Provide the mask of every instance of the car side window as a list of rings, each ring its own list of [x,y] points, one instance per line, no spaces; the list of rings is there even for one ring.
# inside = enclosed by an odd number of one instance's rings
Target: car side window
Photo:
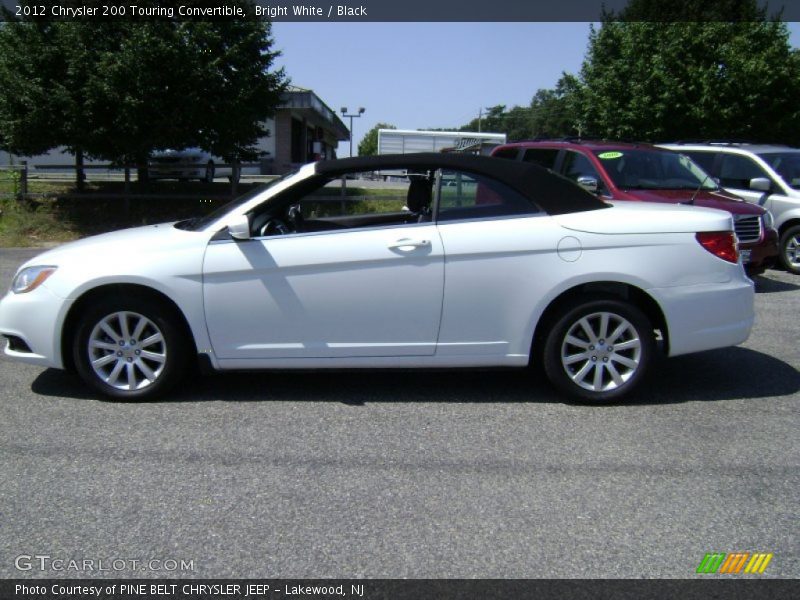
[[[588,158],[584,154],[573,151],[567,151],[564,160],[562,169],[564,176],[577,183],[580,177],[592,177],[596,179],[598,184],[598,191],[602,192],[606,189],[602,179],[597,170]]]
[[[712,152],[692,151],[681,151],[681,153],[689,157],[707,173],[713,175],[713,169],[714,163],[717,153]]]
[[[501,158],[513,160],[516,160],[519,152],[517,147],[512,148],[507,148],[501,149],[493,153],[492,156],[497,158]]]
[[[552,170],[554,169],[559,150],[557,149],[532,148],[526,150],[522,159],[525,162],[536,164],[544,168]]]
[[[745,156],[730,154],[723,154],[720,167],[720,186],[746,190],[750,188],[750,180],[754,178],[770,178],[768,174],[750,158]]]
[[[442,170],[439,177],[438,188],[437,221],[449,221],[467,219],[530,215],[538,214],[542,211],[531,201],[520,193],[500,182],[480,175],[448,170]]]
[[[412,172],[404,168],[381,172],[349,173],[341,177],[320,183],[315,189],[311,189],[297,197],[288,198],[276,204],[268,203],[252,214],[251,219],[252,235],[259,237],[363,228],[411,225],[432,220],[431,214],[434,178],[431,170],[425,169]]]
[[[342,218],[355,215],[381,215],[401,212],[406,205],[411,181],[403,171],[380,173],[349,173],[342,177],[334,179],[303,197],[299,204],[304,216],[308,218]]]

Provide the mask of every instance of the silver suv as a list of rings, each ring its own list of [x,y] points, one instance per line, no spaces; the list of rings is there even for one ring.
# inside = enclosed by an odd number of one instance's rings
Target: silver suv
[[[789,271],[800,276],[800,149],[781,145],[761,145],[745,143],[713,142],[709,143],[683,143],[665,144],[661,146],[676,151],[688,156],[714,177],[722,187],[751,202],[761,205],[770,211],[774,220],[774,227],[780,232],[779,257],[782,265]]]

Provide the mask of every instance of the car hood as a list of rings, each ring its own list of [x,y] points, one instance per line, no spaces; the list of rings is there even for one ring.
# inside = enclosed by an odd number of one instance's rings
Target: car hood
[[[199,245],[205,246],[209,235],[201,232],[194,232],[176,228],[172,222],[121,230],[89,237],[61,245],[36,256],[23,265],[59,265],[65,262],[75,263],[81,259],[95,263],[111,260],[122,264],[131,260],[145,261],[148,257],[164,258],[168,252],[191,245],[195,239]]]
[[[619,201],[610,201],[608,209],[557,215],[553,217],[562,227],[577,231],[602,234],[620,234],[691,233],[703,231],[721,231],[734,230],[730,213],[719,210],[683,205],[653,204]]]
[[[648,190],[626,190],[627,194],[635,200],[654,203],[662,203],[681,204],[686,203],[694,198],[693,205],[695,206],[725,210],[734,214],[761,214],[765,212],[763,208],[747,202],[737,196],[721,190],[712,191],[702,190],[695,194],[695,190],[667,190]]]

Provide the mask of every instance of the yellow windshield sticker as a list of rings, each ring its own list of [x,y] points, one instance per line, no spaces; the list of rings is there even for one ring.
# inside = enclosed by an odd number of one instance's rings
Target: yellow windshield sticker
[[[623,152],[613,151],[608,151],[610,152],[605,152],[598,154],[598,158],[602,160],[608,160],[620,158],[623,156]]]

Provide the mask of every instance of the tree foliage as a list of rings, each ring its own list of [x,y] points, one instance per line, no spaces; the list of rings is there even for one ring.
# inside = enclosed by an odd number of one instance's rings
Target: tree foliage
[[[752,0],[629,0],[623,10],[618,14],[609,11],[605,15],[605,21],[623,21],[634,22],[638,21],[661,22],[705,22],[716,21],[720,22],[751,21],[763,20],[766,15],[765,9],[760,7]]]
[[[230,161],[256,158],[255,142],[265,133],[262,123],[273,114],[288,83],[283,70],[273,70],[274,59],[280,54],[272,50],[271,24],[254,17],[248,19],[203,21],[198,20],[16,21],[0,25],[0,141],[12,152],[30,156],[58,146],[66,146],[70,151],[120,163],[143,163],[155,148],[199,146]]]
[[[539,89],[531,101],[531,137],[538,138],[554,138],[580,135],[579,116],[579,98],[578,94],[579,84],[577,77],[564,73],[557,83],[555,89]]]
[[[358,146],[358,156],[373,156],[378,154],[378,129],[397,129],[394,125],[380,122],[378,123],[368,131],[362,139]]]
[[[66,72],[55,43],[56,32],[50,23],[28,23],[17,25],[2,23],[0,27],[0,138],[4,147],[18,154],[38,154],[53,147],[53,138],[68,127],[65,122],[70,81],[65,78]]]
[[[483,109],[480,115],[459,128],[459,131],[482,132],[504,132],[507,124],[506,121],[507,117],[506,106],[501,104]]]
[[[800,52],[790,48],[787,24],[769,17],[755,0],[631,0],[620,13],[606,13],[600,28],[591,27],[586,58],[578,76],[564,73],[553,89],[538,89],[528,107],[491,107],[482,121],[482,130],[506,133],[510,139],[575,136],[654,141],[685,139],[743,139],[800,144]],[[475,118],[461,129],[477,130],[478,122]]]
[[[666,22],[618,20],[605,19],[600,29],[591,29],[587,56],[582,68],[579,88],[576,93],[584,133],[607,138],[648,140],[653,141],[698,138],[730,138],[798,143],[800,127],[797,98],[800,91],[800,72],[796,55],[791,51],[786,23],[764,19],[763,13],[748,13],[749,9],[756,10],[755,2],[729,0],[741,14],[751,16],[754,20],[737,22],[709,21]],[[634,4],[635,12],[621,14],[622,19],[658,18],[664,6],[651,0],[640,0]],[[702,3],[692,2],[688,4],[701,12]],[[708,8],[702,16],[709,17]]]
[[[528,106],[514,106],[508,110],[504,104],[487,108],[480,121],[476,118],[459,128],[459,131],[480,131],[506,134],[509,141],[536,138],[549,138],[579,135],[579,109],[576,90],[580,86],[577,77],[564,73],[553,89],[540,88],[534,95]]]

